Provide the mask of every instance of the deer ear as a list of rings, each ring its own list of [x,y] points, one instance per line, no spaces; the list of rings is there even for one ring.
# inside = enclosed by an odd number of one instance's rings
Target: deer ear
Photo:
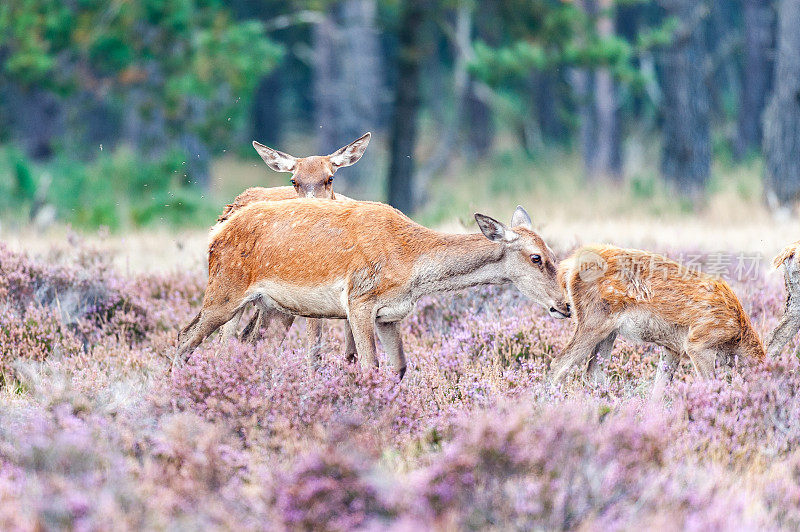
[[[349,144],[341,148],[328,156],[330,162],[336,169],[352,165],[358,161],[363,155],[371,138],[371,133],[367,132],[363,136]]]
[[[532,222],[530,217],[527,212],[523,207],[518,205],[515,210],[512,216],[511,223],[511,227],[522,227],[529,230],[532,230]]]
[[[483,234],[490,240],[494,242],[511,242],[517,239],[518,237],[517,233],[513,232],[500,222],[486,215],[475,213],[474,216]]]
[[[294,170],[296,163],[296,158],[290,155],[268,147],[256,141],[253,141],[253,146],[258,153],[270,168],[278,172],[291,172]]]

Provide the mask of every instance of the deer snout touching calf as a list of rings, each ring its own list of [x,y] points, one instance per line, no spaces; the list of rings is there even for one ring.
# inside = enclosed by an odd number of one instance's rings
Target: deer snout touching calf
[[[784,276],[787,300],[784,315],[777,327],[772,331],[767,340],[767,354],[771,357],[777,356],[786,344],[793,338],[800,328],[800,240],[784,248],[773,260],[773,265],[776,269],[784,265]]]
[[[564,352],[554,360],[551,368],[553,381],[560,381],[571,368],[588,360],[590,371],[597,377],[597,360],[609,356],[617,335],[636,341],[656,343],[664,348],[659,365],[653,390],[656,396],[661,394],[683,356],[688,356],[700,377],[712,376],[717,361],[728,363],[736,359],[746,364],[762,360],[765,356],[762,344],[735,294],[726,282],[686,268],[673,261],[651,253],[608,246],[589,246],[578,250],[559,266],[559,276],[576,322],[576,329]]]
[[[176,358],[185,357],[210,334],[252,301],[268,311],[320,318],[348,318],[354,338],[357,354],[363,367],[378,366],[373,333],[377,333],[401,379],[407,367],[398,327],[399,321],[412,311],[415,302],[424,295],[480,285],[511,283],[557,318],[570,315],[557,278],[556,258],[540,236],[533,230],[527,213],[520,207],[515,211],[510,228],[486,215],[474,215],[483,234],[445,234],[422,227],[388,205],[369,202],[344,202],[299,199],[276,202],[257,202],[241,209],[212,230],[209,249],[209,278],[201,312],[180,334]]]
[[[482,232],[490,241],[502,244],[507,252],[503,258],[505,277],[530,299],[547,309],[550,315],[558,319],[570,317],[570,307],[559,285],[557,274],[557,260],[552,250],[532,228],[532,222],[527,212],[519,205],[513,214],[510,228],[487,216],[475,213],[475,218]]]
[[[317,156],[298,158],[253,141],[253,146],[268,166],[278,172],[292,172],[291,186],[266,188],[262,187],[249,188],[228,205],[218,220],[218,224],[224,222],[235,212],[252,203],[259,201],[280,201],[302,197],[309,198],[350,200],[342,195],[335,195],[333,188],[334,175],[338,169],[355,164],[364,154],[372,135],[368,132],[361,137],[327,156]],[[254,342],[259,339],[261,328],[273,321],[282,321],[285,332],[293,321],[293,317],[281,314],[273,310],[258,309],[251,320],[241,333],[242,338]],[[322,324],[320,320],[308,318],[307,323],[307,348],[311,359],[322,348]],[[346,356],[352,359],[355,355],[355,348],[349,326],[345,324]],[[225,327],[226,336],[235,336],[244,307]]]

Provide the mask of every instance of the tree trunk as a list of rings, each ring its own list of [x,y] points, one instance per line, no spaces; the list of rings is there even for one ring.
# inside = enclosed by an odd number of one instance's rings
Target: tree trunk
[[[347,0],[335,6],[322,23],[315,27],[315,85],[317,124],[319,128],[318,151],[322,154],[330,153],[361,136],[366,132],[378,130],[380,109],[383,102],[383,72],[379,39],[375,28],[376,0]],[[365,157],[362,161],[346,170],[347,178],[342,181],[342,189],[359,190],[365,182],[377,172],[373,157]]]
[[[585,171],[588,177],[592,175],[591,167],[596,156],[596,141],[597,131],[593,97],[594,93],[594,71],[582,68],[573,70],[571,78],[573,89],[577,102],[577,111],[579,123],[579,135],[580,149]]]
[[[325,14],[324,19],[314,26],[313,33],[313,43],[315,116],[317,128],[317,134],[318,152],[333,151],[340,136],[338,129],[340,114],[337,98],[342,96],[340,69],[338,61],[339,57],[336,48],[336,25],[332,11]]]
[[[466,125],[466,157],[471,160],[481,159],[487,155],[492,147],[495,130],[491,108],[480,94],[480,87],[473,79],[470,84],[465,103],[467,124]]]
[[[617,180],[621,175],[621,142],[616,84],[608,68],[600,68],[595,72],[594,83],[595,143],[594,158],[588,162],[589,177],[610,177]],[[613,0],[599,0],[598,5],[599,9],[603,11],[597,22],[597,30],[600,37],[611,37],[614,33],[614,21],[609,12],[613,7]]]
[[[706,72],[705,63],[706,56],[702,28],[702,23],[707,14],[707,7],[692,0],[661,0],[669,15],[678,18],[680,25],[671,43],[662,53],[663,122],[663,148],[661,168],[665,178],[675,186],[680,193],[696,198],[702,194],[708,181],[711,166],[709,93],[705,77]]]
[[[774,45],[774,17],[771,0],[744,0],[744,64],[741,97],[739,111],[735,155],[739,159],[760,148],[762,143],[762,114],[771,88],[774,65],[772,52]]]
[[[597,154],[597,118],[595,106],[595,71],[587,67],[573,70],[572,77],[572,83],[577,101],[577,108],[579,123],[579,134],[580,150],[584,165],[584,172],[588,178],[593,179],[597,176],[594,166]],[[597,0],[579,0],[576,4],[591,18],[596,16],[598,9]],[[585,46],[587,39],[581,39],[581,44]]]
[[[457,10],[453,45],[454,63],[452,69],[452,86],[453,110],[448,118],[442,100],[438,117],[432,110],[435,122],[439,125],[439,134],[432,153],[415,177],[415,204],[420,205],[432,178],[447,168],[460,139],[459,132],[463,129],[466,102],[470,88],[468,68],[468,59],[471,54],[472,8],[467,5],[463,5]],[[441,58],[436,56],[436,73],[426,79],[434,79],[440,83],[433,83],[434,91],[440,94],[446,92],[441,89],[449,84],[441,74],[444,69]],[[432,100],[444,99],[437,96],[431,95]]]
[[[282,138],[282,128],[284,116],[281,110],[282,101],[280,97],[283,86],[282,81],[283,72],[278,69],[261,80],[254,94],[253,107],[252,135],[253,139],[269,146],[280,146]]]
[[[800,195],[800,52],[800,0],[780,0],[778,10],[777,54],[773,84],[774,88],[764,115],[765,194],[772,207],[790,208]]]
[[[11,122],[10,130],[24,149],[28,156],[35,160],[46,160],[54,155],[54,142],[58,135],[64,133],[64,115],[62,102],[56,95],[47,90],[36,87],[21,87],[13,82],[9,84],[8,97],[8,105]]]
[[[559,111],[563,103],[560,97],[560,79],[557,72],[550,71],[534,71],[529,78],[528,85],[530,89],[533,110],[541,135],[541,140],[547,142],[566,143],[570,137],[570,128]]]
[[[489,153],[493,144],[495,133],[495,125],[493,119],[493,111],[490,100],[491,92],[488,88],[470,76],[465,103],[465,114],[464,141],[462,145],[462,156],[471,161],[483,158]],[[487,26],[486,21],[491,21],[496,14],[496,6],[486,2],[480,2],[475,5],[475,11],[471,25],[475,33],[468,36],[469,40],[480,40],[491,45],[496,43],[495,33],[498,28],[491,31]],[[470,41],[469,46],[473,46]]]
[[[417,132],[417,110],[419,106],[419,72],[421,51],[421,38],[425,12],[428,2],[424,0],[409,0],[403,3],[398,38],[398,49],[396,63],[397,74],[394,107],[391,125],[390,162],[388,177],[388,202],[403,212],[410,213],[414,210],[414,189],[413,185],[414,163],[414,154]]]
[[[616,85],[608,68],[599,68],[591,70],[585,68],[574,70],[572,81],[578,101],[578,111],[580,123],[580,143],[586,176],[592,180],[609,177],[618,179],[621,174],[621,155]],[[581,0],[580,5],[589,17],[597,17],[596,28],[599,37],[611,37],[614,33],[614,22],[609,12],[613,7],[612,0]]]
[[[596,146],[594,152],[594,159],[589,162],[589,176],[608,178],[620,180],[622,172],[621,139],[617,98],[617,86],[607,67],[599,70],[595,73],[595,136]]]
[[[738,99],[741,92],[739,75],[737,63],[737,51],[741,50],[742,34],[741,26],[736,16],[741,10],[741,1],[711,1],[706,3],[709,11],[707,18],[706,31],[706,49],[708,50],[707,77],[709,84],[710,102],[712,118],[724,122],[731,119],[726,101]]]
[[[377,9],[376,0],[347,0],[341,6],[341,21],[342,35],[340,63],[343,77],[342,110],[340,127],[341,135],[331,150],[335,150],[361,136],[368,131],[376,131],[380,126],[380,108],[383,102],[383,66],[379,39],[376,24]],[[347,168],[343,190],[352,194],[363,189],[369,180],[373,180],[378,172],[377,159],[368,152],[357,165]]]

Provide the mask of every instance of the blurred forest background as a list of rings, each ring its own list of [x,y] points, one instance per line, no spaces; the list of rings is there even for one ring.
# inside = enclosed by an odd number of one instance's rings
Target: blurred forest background
[[[337,174],[337,189],[358,198],[386,200],[428,224],[464,216],[477,197],[515,203],[522,198],[560,204],[564,210],[594,209],[658,215],[702,211],[720,195],[733,198],[735,208],[787,214],[793,211],[800,187],[800,0],[340,0],[4,0],[0,8],[0,222],[11,228],[67,223],[75,227],[125,229],[161,224],[210,226],[224,203],[248,186],[287,184],[288,176],[268,171],[250,146],[253,139],[298,156],[329,153],[371,130],[374,138],[361,162]]]

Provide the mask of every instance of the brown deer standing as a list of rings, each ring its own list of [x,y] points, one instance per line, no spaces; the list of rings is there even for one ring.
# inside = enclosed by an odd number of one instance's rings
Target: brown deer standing
[[[787,296],[785,311],[784,315],[777,327],[771,332],[767,340],[767,354],[771,357],[776,357],[787,343],[793,338],[800,328],[800,240],[784,248],[773,260],[773,265],[776,269],[784,265],[784,277]]]
[[[516,209],[509,228],[486,215],[474,215],[483,234],[445,234],[423,227],[388,205],[369,202],[328,202],[300,199],[277,202],[256,202],[238,211],[211,231],[209,251],[209,278],[201,312],[180,332],[176,360],[184,358],[210,334],[233,317],[244,305],[254,302],[271,311],[318,318],[348,318],[362,367],[378,366],[374,340],[375,331],[401,377],[405,374],[406,364],[397,323],[412,310],[415,302],[423,295],[481,285],[512,282],[526,295],[546,308],[556,317],[569,317],[569,311],[557,280],[556,259],[549,247],[531,227],[530,219],[522,206]]]
[[[310,198],[351,200],[343,195],[335,195],[333,188],[334,174],[340,168],[355,164],[363,155],[370,141],[371,133],[368,133],[327,156],[314,156],[303,158],[297,158],[253,141],[253,146],[268,166],[276,172],[292,172],[291,186],[266,188],[262,187],[249,188],[237,197],[232,204],[227,205],[217,223],[222,223],[239,210],[253,202],[262,201],[281,201],[301,197]],[[241,333],[242,338],[251,342],[257,341],[263,328],[275,320],[279,320],[284,336],[295,317],[272,310],[259,309]],[[307,320],[307,348],[311,356],[322,348],[322,325],[321,320],[311,318]],[[347,359],[355,359],[355,347],[349,325],[345,324],[346,353]],[[225,331],[226,336],[235,336],[244,308],[227,324]]]
[[[700,377],[712,376],[717,360],[729,363],[732,357],[748,363],[764,359],[762,344],[736,296],[727,283],[684,267],[674,261],[651,253],[608,246],[588,246],[578,250],[559,266],[559,278],[576,321],[575,333],[562,354],[554,360],[551,368],[553,381],[560,381],[571,368],[587,360],[594,377],[599,377],[597,360],[608,356],[618,335],[636,341],[656,343],[664,348],[658,368],[653,390],[654,396],[660,396],[682,357],[688,356]]]

